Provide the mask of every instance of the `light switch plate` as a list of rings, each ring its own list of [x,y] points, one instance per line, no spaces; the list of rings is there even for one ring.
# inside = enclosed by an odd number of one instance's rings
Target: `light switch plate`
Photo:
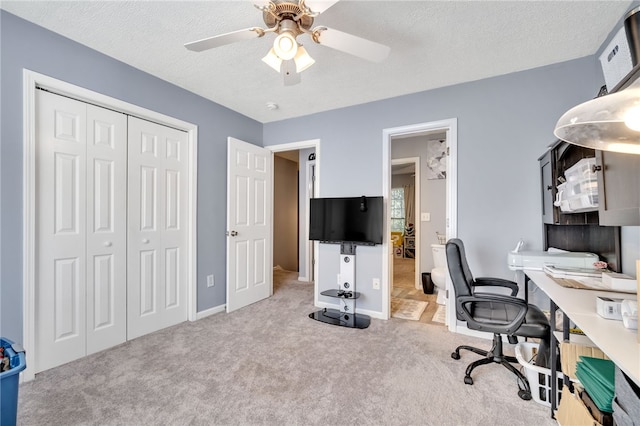
[[[430,221],[430,213],[428,212],[422,212],[421,215],[421,221]]]

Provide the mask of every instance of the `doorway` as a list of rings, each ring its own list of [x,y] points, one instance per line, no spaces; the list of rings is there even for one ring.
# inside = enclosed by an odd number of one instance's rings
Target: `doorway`
[[[276,280],[276,274],[284,274],[287,278],[303,282],[314,282],[316,274],[315,267],[316,242],[309,241],[308,237],[309,215],[309,200],[317,196],[319,189],[318,185],[319,167],[319,140],[304,141],[265,147],[273,152],[274,172],[273,234],[274,250],[274,284]],[[276,246],[281,247],[283,243],[287,245],[288,259],[277,260]],[[283,203],[277,203],[278,192],[282,192]],[[289,183],[293,178],[298,182],[295,188]],[[296,268],[285,266],[296,263]],[[276,170],[279,164],[282,166],[280,171]],[[290,215],[292,210],[296,211],[294,215]],[[288,269],[295,269],[295,271],[285,271]],[[296,276],[290,273],[296,271]],[[282,268],[278,270],[279,263]],[[296,225],[292,227],[294,220]]]
[[[301,260],[299,255],[305,251],[300,249],[300,212],[305,210],[303,205],[301,209],[301,203],[304,199],[303,194],[304,184],[301,174],[301,168],[305,168],[300,158],[301,150],[274,152],[273,159],[273,195],[274,199],[273,206],[273,262],[274,270],[281,270],[298,273],[297,278],[304,274],[304,264],[300,268]]]
[[[457,118],[434,122],[417,124],[383,130],[383,193],[388,199],[385,226],[385,232],[391,240],[391,219],[392,163],[394,156],[392,152],[397,142],[410,138],[417,138],[429,135],[433,137],[437,134],[442,135],[446,145],[445,155],[440,159],[446,166],[445,200],[441,202],[445,208],[445,212],[443,224],[444,229],[439,231],[446,238],[454,238],[457,234],[457,205],[456,182],[457,172],[456,168],[457,158]],[[424,226],[430,219],[430,209],[424,211],[416,205],[415,220],[417,227],[415,241],[417,262],[415,272],[416,276],[415,285],[421,285],[420,272],[429,272],[419,268],[428,268],[427,263],[422,261],[430,256],[430,251],[425,236]],[[383,277],[387,278],[383,285],[383,314],[386,318],[390,318],[393,284],[393,263],[394,255],[393,244],[383,244],[383,254],[389,261],[383,263]],[[446,309],[445,320],[451,331],[455,331],[456,323],[453,317],[456,312],[452,309]],[[395,153],[398,158],[414,157],[414,154]],[[448,279],[444,291],[449,291],[452,287]],[[423,171],[429,162],[425,157],[422,167]],[[437,238],[434,231],[433,239]]]
[[[390,218],[391,238],[394,252],[393,259],[407,259],[398,263],[401,265],[406,264],[405,269],[411,269],[413,273],[412,277],[403,278],[402,281],[410,281],[411,287],[416,289],[420,288],[419,279],[419,272],[421,268],[420,232],[421,224],[416,215],[419,210],[421,190],[420,163],[420,157],[413,157],[409,158],[392,158],[391,193],[390,197],[391,213]]]
[[[421,261],[421,222],[419,216],[421,201],[421,156],[397,158],[412,150],[406,150],[398,154],[397,149],[399,145],[417,148],[424,143],[422,138],[408,138],[402,140],[401,145],[397,142],[392,146],[390,212],[391,243],[393,247],[393,255],[390,261],[392,291],[391,317],[401,316],[407,306],[422,306],[422,312],[417,320],[422,323],[432,323],[432,319],[437,309],[434,294],[424,294],[422,287],[420,277],[424,262]]]

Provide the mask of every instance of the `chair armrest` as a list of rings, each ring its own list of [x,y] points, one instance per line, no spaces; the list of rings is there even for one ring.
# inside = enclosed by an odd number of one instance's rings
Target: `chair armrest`
[[[528,304],[522,299],[506,295],[492,294],[477,294],[468,296],[461,296],[456,299],[457,308],[467,322],[473,325],[475,329],[497,333],[510,335],[515,333],[524,321],[528,310]],[[490,302],[496,305],[511,305],[517,307],[518,311],[514,319],[507,323],[502,324],[496,323],[485,323],[477,320],[472,314],[468,306],[479,302]]]
[[[512,281],[500,278],[486,277],[475,278],[474,286],[488,286],[503,287],[508,288],[512,290],[511,295],[512,296],[516,297],[519,289],[518,284]]]

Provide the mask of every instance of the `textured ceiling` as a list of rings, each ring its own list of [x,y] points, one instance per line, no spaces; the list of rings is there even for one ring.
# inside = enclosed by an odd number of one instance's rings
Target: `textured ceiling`
[[[254,8],[251,1],[55,1],[47,2],[2,0],[0,6],[5,10],[259,121],[265,123],[528,69],[594,54],[630,5],[630,1],[496,1],[356,1],[342,0],[316,18],[314,25],[323,25],[388,45],[392,54],[382,63],[372,63],[314,43],[305,35],[299,37],[316,63],[302,74],[302,83],[284,87],[281,76],[261,61],[273,42],[273,34],[199,53],[189,51],[183,47],[184,43],[219,34],[255,26],[264,26],[261,12]],[[271,111],[266,105],[274,101],[280,108]]]

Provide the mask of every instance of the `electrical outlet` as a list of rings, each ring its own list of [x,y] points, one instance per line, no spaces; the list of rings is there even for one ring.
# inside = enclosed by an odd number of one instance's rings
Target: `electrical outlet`
[[[373,289],[379,290],[380,288],[380,279],[376,278],[374,278],[373,281]]]
[[[208,275],[207,278],[207,287],[213,287],[215,284],[214,275]]]

